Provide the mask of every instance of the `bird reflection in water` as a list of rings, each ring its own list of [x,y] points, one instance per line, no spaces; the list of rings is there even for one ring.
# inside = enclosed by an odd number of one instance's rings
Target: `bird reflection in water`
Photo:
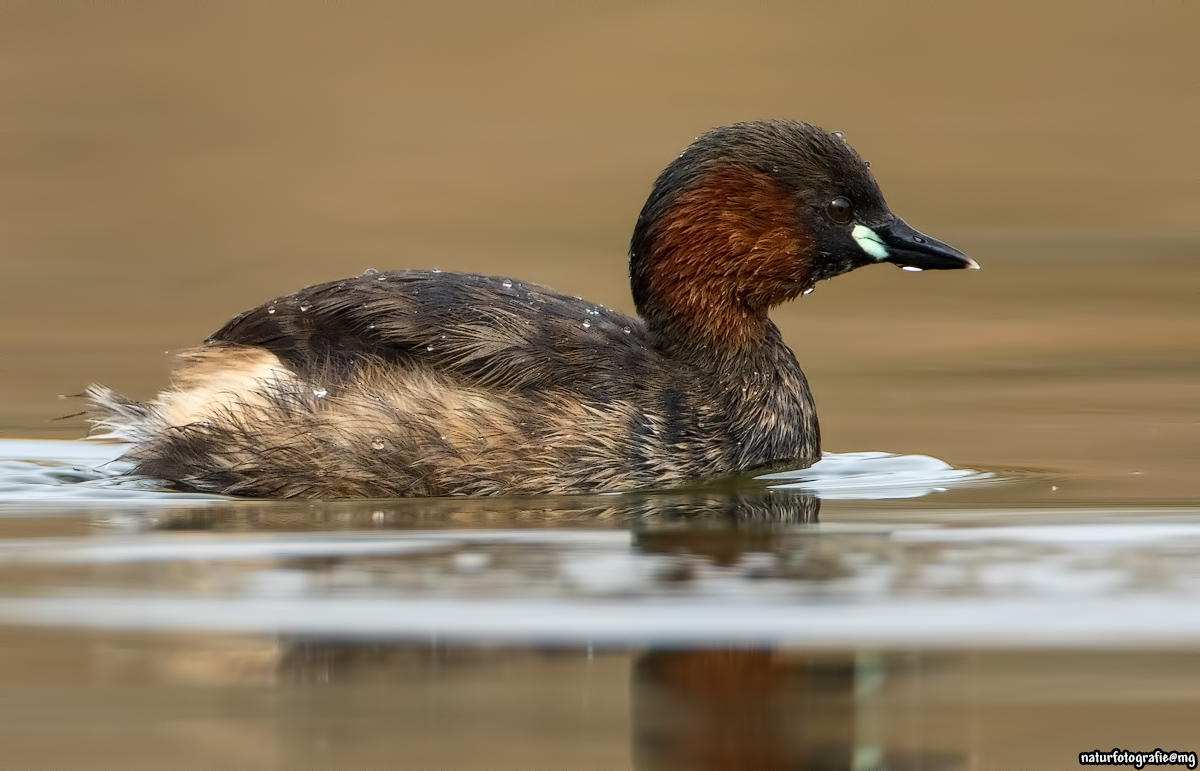
[[[854,738],[853,668],[843,660],[794,660],[770,650],[681,650],[643,652],[635,663],[632,677],[633,739],[638,768],[693,770],[827,768],[847,767]]]
[[[872,652],[830,652],[820,653],[745,649],[648,651],[638,656],[632,672],[633,749],[637,768],[643,771],[813,771],[951,771],[967,768],[967,755],[953,751],[888,746],[884,714],[896,715],[896,705],[885,711],[883,692],[888,659]]]
[[[533,527],[628,528],[640,532],[661,524],[702,524],[738,528],[756,525],[804,525],[818,521],[820,499],[802,490],[772,490],[754,480],[736,480],[719,486],[689,490],[622,494],[511,498],[448,498],[372,500],[338,500],[322,502],[267,501],[151,509],[139,519],[142,529],[170,530],[261,531],[408,530],[412,529]]]
[[[792,652],[768,649],[696,649],[650,650],[637,655],[632,667],[633,752],[637,769],[669,771],[844,769],[851,771],[881,771],[885,769],[964,769],[961,755],[884,751],[880,694],[886,669],[883,657],[867,652]],[[688,565],[743,566],[751,555],[774,555],[767,572],[800,581],[825,581],[846,575],[849,570],[837,553],[826,553],[819,541],[798,545],[794,529],[769,525],[816,523],[821,501],[807,494],[767,494],[739,499],[726,522],[741,525],[722,527],[656,527],[637,532],[636,543],[640,552],[675,555],[679,581],[692,579]]]
[[[948,769],[964,767],[961,755],[888,751],[883,738],[880,695],[887,668],[883,657],[850,651],[820,653],[762,649],[666,649],[631,652],[564,647],[496,648],[471,643],[334,639],[287,635],[276,638],[276,683],[290,693],[288,713],[306,727],[304,733],[335,756],[375,763],[374,753],[406,746],[431,761],[496,741],[536,748],[549,724],[564,746],[624,743],[637,768],[700,771],[724,769]],[[817,539],[797,545],[797,533],[818,520],[820,500],[803,492],[740,488],[632,495],[498,501],[447,500],[346,502],[301,506],[244,504],[160,515],[158,528],[230,531],[480,529],[563,526],[632,530],[632,553],[669,556],[672,567],[652,581],[683,585],[707,571],[737,569],[751,578],[759,557],[766,575],[816,583],[841,576],[848,570],[836,553],[826,554]],[[357,556],[283,560],[277,566],[314,574],[357,565],[380,579],[377,588],[403,586],[402,576],[417,569],[443,589],[455,563],[450,555],[396,555],[367,562]],[[391,739],[377,746],[354,740],[343,708],[393,724]],[[632,724],[620,741],[616,715],[628,715]],[[486,569],[470,580],[491,586]]]

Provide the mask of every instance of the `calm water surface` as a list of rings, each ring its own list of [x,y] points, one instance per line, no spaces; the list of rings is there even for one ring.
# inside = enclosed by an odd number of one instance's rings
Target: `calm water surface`
[[[1091,749],[1197,750],[1200,712],[1200,242],[1195,167],[1200,108],[1194,98],[1194,6],[1061,2],[994,5],[799,4],[761,16],[729,6],[504,9],[309,8],[278,15],[234,7],[0,7],[0,524],[0,765],[5,768],[822,769],[1062,769]],[[122,479],[113,446],[86,444],[73,395],[93,381],[144,398],[166,383],[170,352],[195,344],[238,311],[305,285],[374,269],[439,267],[521,277],[630,312],[623,250],[651,179],[692,137],[714,124],[770,116],[802,117],[843,131],[870,161],[898,214],[977,258],[983,271],[912,275],[882,266],[839,278],[774,315],[813,383],[829,457],[810,470],[686,491],[489,501],[259,502],[170,493],[151,481]]]

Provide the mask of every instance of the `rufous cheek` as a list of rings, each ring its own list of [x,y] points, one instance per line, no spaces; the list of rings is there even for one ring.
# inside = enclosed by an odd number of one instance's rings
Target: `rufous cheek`
[[[760,336],[767,308],[791,298],[806,279],[813,241],[799,220],[793,198],[767,175],[741,167],[730,166],[712,170],[699,184],[679,195],[655,225],[649,275],[651,292],[657,307],[673,321],[725,345],[738,345]]]

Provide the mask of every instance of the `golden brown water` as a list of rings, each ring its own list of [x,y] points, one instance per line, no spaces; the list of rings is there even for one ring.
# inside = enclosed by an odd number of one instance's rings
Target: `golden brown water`
[[[208,7],[0,5],[0,437],[70,438],[85,432],[80,420],[50,421],[77,408],[57,398],[97,381],[141,397],[164,385],[170,351],[197,343],[236,312],[307,284],[359,273],[366,268],[437,267],[518,276],[630,312],[625,266],[628,232],[656,173],[700,131],[735,120],[791,116],[843,131],[874,169],[893,209],[915,226],[963,249],[984,265],[981,272],[910,275],[882,266],[837,279],[774,315],[813,383],[828,450],[926,453],[956,465],[1019,476],[1020,481],[911,502],[825,502],[823,522],[950,522],[978,510],[1075,506],[1083,520],[1138,519],[1135,507],[1193,507],[1200,496],[1200,204],[1195,4],[1080,2],[990,4],[808,4],[786,9],[724,6],[354,5]],[[0,634],[0,741],[23,768],[63,768],[103,760],[110,767],[296,768],[329,766],[443,768],[869,768],[877,749],[892,768],[1062,768],[1093,748],[1185,749],[1196,716],[1194,655],[1139,652],[926,651],[777,649],[695,657],[618,646],[594,653],[300,636],[40,630],[14,624]],[[634,517],[595,521],[551,501],[536,516],[504,509],[403,513],[313,507],[209,515],[180,503],[174,516],[130,509],[141,530],[276,530],[570,527],[634,528]],[[0,519],[0,539],[110,535],[121,513],[8,507]],[[99,591],[131,586],[117,568],[31,573],[0,568],[6,593]],[[136,575],[144,588],[220,594],[228,575],[207,562]],[[265,557],[238,570],[273,572],[277,561]],[[303,561],[288,570],[319,574],[322,565]],[[1133,549],[1121,565],[1151,558]],[[727,541],[734,554],[761,548]]]

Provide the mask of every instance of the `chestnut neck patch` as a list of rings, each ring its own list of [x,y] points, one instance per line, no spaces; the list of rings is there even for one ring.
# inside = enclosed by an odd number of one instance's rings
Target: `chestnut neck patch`
[[[813,240],[800,221],[792,197],[767,175],[741,166],[728,165],[715,168],[668,202],[649,228],[649,238],[634,279],[645,283],[634,295],[642,298],[639,311],[653,331],[684,339],[678,342],[700,342],[733,351],[762,342],[769,308],[797,296],[810,282]]]

